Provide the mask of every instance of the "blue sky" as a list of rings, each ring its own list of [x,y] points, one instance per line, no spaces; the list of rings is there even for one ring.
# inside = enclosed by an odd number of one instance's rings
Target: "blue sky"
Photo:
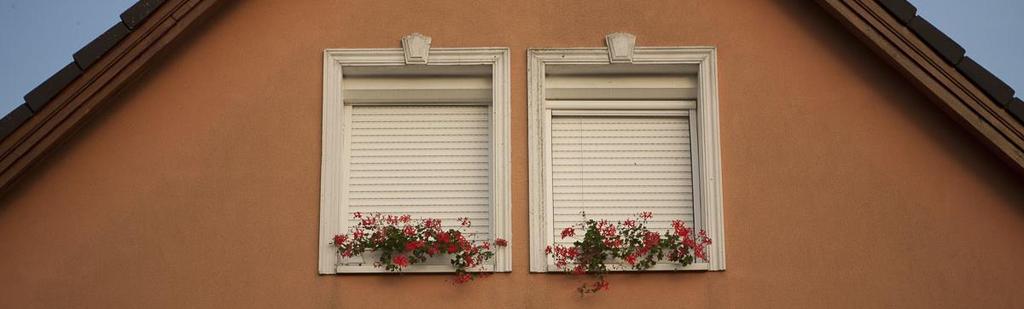
[[[136,0],[0,0],[0,115],[5,114],[23,102],[22,96],[72,60],[72,54],[119,20],[119,14],[133,4]],[[1024,6],[1024,0],[910,0],[919,9],[918,14],[926,18],[966,48],[967,54],[1019,91],[1024,92]]]

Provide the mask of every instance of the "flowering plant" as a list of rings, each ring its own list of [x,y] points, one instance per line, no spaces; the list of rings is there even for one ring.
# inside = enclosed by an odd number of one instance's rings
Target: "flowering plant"
[[[366,252],[380,252],[380,257],[373,265],[391,271],[400,271],[409,266],[427,261],[431,257],[446,254],[451,257],[451,265],[455,267],[455,277],[452,284],[465,283],[484,274],[468,272],[472,268],[480,265],[494,257],[491,242],[471,240],[472,234],[463,233],[464,229],[473,225],[468,218],[459,218],[461,229],[442,230],[441,220],[428,218],[414,221],[410,215],[395,216],[391,215],[384,216],[379,213],[365,216],[357,211],[353,217],[359,221],[350,233],[334,236],[333,243],[342,257],[351,257]],[[497,247],[507,247],[507,240],[499,238],[494,241],[493,245]]]
[[[665,260],[685,266],[693,263],[697,259],[707,261],[706,247],[712,242],[704,230],[698,232],[686,227],[683,221],[677,220],[672,221],[672,228],[663,235],[647,228],[646,224],[652,216],[652,212],[643,212],[634,217],[621,222],[611,223],[606,220],[596,221],[588,218],[582,223],[567,227],[561,233],[561,238],[574,237],[577,229],[584,231],[583,238],[574,242],[571,246],[555,245],[546,247],[546,253],[554,258],[555,266],[563,271],[575,274],[587,274],[596,277],[597,281],[583,284],[577,289],[582,295],[608,289],[609,285],[604,275],[610,270],[606,262],[612,259],[619,259],[635,270],[646,270],[654,266],[660,261]]]

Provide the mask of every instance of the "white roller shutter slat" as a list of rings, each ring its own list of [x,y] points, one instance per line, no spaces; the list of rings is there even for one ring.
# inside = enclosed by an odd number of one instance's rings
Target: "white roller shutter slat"
[[[444,228],[458,228],[457,218],[469,217],[474,225],[468,230],[476,234],[477,239],[488,239],[491,220],[490,143],[489,110],[487,106],[431,105],[407,106],[373,106],[358,105],[352,106],[348,164],[349,168],[346,200],[350,216],[355,212],[397,215],[409,214],[416,218],[441,218]],[[348,219],[348,225],[353,226],[358,222]]]
[[[648,227],[660,233],[670,229],[672,220],[684,220],[688,226],[694,227],[694,203],[689,119],[685,116],[673,117],[570,116],[554,116],[551,120],[552,233],[556,244],[569,245],[574,239],[559,239],[561,230],[583,220],[580,212],[585,212],[588,218],[615,222],[627,219],[642,211],[651,211],[654,216],[648,223]]]

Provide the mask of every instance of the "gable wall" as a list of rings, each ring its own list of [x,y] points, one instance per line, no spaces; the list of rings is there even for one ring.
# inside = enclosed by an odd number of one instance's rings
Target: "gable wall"
[[[0,199],[0,307],[132,306],[206,307],[230,305],[265,307],[372,307],[407,303],[520,308],[576,305],[603,307],[1017,307],[1024,306],[1024,266],[1024,192],[1021,179],[813,3],[789,1],[644,1],[644,5],[593,1],[439,1],[417,4],[394,1],[249,1],[229,4],[111,104],[107,110]],[[728,271],[708,273],[613,274],[611,292],[582,299],[573,294],[576,277],[528,274],[528,220],[526,122],[526,47],[600,47],[605,33],[616,31],[635,32],[641,46],[711,45],[717,47]],[[322,50],[326,48],[399,47],[398,38],[413,31],[431,35],[435,47],[507,46],[512,50],[513,272],[454,288],[437,275],[380,276],[316,276],[319,192]]]

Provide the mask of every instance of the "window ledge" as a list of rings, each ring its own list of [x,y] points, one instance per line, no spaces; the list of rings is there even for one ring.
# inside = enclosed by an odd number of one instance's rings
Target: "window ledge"
[[[609,272],[665,272],[688,271],[710,271],[710,263],[693,263],[684,267],[674,263],[660,263],[646,270],[636,270],[626,264],[611,263],[607,264]],[[564,272],[552,264],[547,264],[547,272],[551,273]]]
[[[374,274],[372,273],[387,274],[414,273],[455,273],[455,268],[450,265],[416,265],[410,266],[400,272],[394,271],[389,271],[379,267],[375,267],[371,265],[338,265],[336,269],[336,274]],[[495,272],[495,268],[494,265],[485,265],[468,269],[469,272]]]

